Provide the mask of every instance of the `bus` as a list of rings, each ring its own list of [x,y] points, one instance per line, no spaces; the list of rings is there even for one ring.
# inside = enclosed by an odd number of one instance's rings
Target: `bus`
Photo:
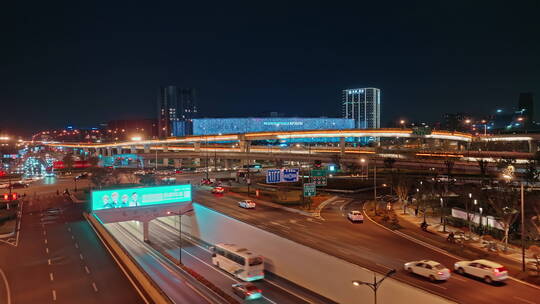
[[[216,266],[232,274],[236,277],[244,281],[252,281],[259,280],[264,278],[264,265],[262,256],[254,253],[245,248],[232,244],[219,243],[212,247],[211,246],[212,254],[212,263]]]

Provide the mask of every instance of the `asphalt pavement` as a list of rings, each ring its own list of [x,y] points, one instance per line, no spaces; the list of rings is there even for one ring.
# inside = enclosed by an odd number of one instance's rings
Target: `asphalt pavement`
[[[21,224],[17,244],[0,243],[0,268],[5,275],[5,280],[0,278],[0,303],[64,303],[68,304],[77,303],[144,303],[118,267],[113,261],[82,216],[82,206],[74,204],[60,196],[56,196],[56,189],[63,189],[69,182],[47,185],[37,182],[21,192],[29,193],[22,204]],[[9,284],[10,300],[7,296],[7,288],[3,281]]]
[[[378,272],[386,272],[390,269],[397,269],[398,273],[393,277],[409,284],[429,291],[460,303],[538,303],[539,289],[514,280],[509,280],[499,285],[488,285],[483,282],[455,274],[445,283],[432,283],[420,277],[412,276],[403,270],[403,263],[411,261],[425,259],[432,259],[452,268],[456,259],[447,255],[441,250],[435,247],[427,247],[413,239],[405,238],[376,224],[366,220],[363,224],[354,224],[347,220],[346,214],[351,209],[362,210],[362,199],[340,198],[327,205],[321,212],[322,219],[317,219],[259,204],[255,210],[246,210],[238,207],[237,203],[241,198],[235,194],[215,195],[205,191],[196,191],[194,201],[230,216],[286,238]],[[367,193],[366,198],[371,196]]]

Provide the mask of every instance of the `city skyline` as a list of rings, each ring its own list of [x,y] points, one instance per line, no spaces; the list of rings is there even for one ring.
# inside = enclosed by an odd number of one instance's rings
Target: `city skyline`
[[[539,23],[534,14],[538,7],[537,3],[527,1],[509,7],[501,2],[485,6],[481,3],[444,5],[433,3],[428,5],[396,4],[389,8],[373,4],[353,4],[347,10],[334,6],[291,4],[287,8],[236,6],[207,8],[192,4],[184,6],[157,4],[151,8],[131,7],[128,14],[121,5],[88,4],[85,8],[74,5],[59,8],[54,5],[23,7],[19,4],[10,4],[6,11],[12,12],[4,21],[16,26],[6,36],[6,47],[0,51],[4,60],[0,74],[0,101],[10,112],[3,119],[1,128],[16,133],[71,124],[90,125],[94,122],[137,117],[154,117],[155,88],[169,84],[198,89],[199,112],[209,117],[245,116],[278,110],[288,115],[339,117],[340,90],[356,87],[377,87],[383,91],[384,108],[381,125],[399,115],[416,120],[428,120],[447,112],[485,113],[493,108],[514,106],[521,92],[539,92],[538,70],[540,42],[533,38]],[[20,114],[36,124],[22,126],[17,118]],[[360,13],[370,10],[370,16]]]

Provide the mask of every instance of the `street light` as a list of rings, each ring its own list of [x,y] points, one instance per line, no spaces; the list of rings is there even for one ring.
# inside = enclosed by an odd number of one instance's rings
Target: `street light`
[[[366,282],[362,281],[357,281],[359,280],[352,281],[352,284],[355,286],[365,285],[369,287],[373,290],[374,294],[374,303],[377,304],[377,292],[380,286],[385,279],[390,276],[396,273],[396,269],[393,269],[389,271],[378,281],[377,282],[376,274],[377,273],[373,272],[374,277],[373,279],[373,283]]]
[[[446,232],[446,226],[445,213],[444,215],[445,210],[444,205],[444,201],[442,197],[440,198],[441,208],[441,222],[443,225],[443,232]]]
[[[179,242],[178,240],[179,246],[179,259],[178,257],[179,264],[182,264],[181,258],[182,244],[182,240],[181,221],[181,216],[189,212],[193,211],[193,209],[190,209],[184,212],[180,212],[168,211],[167,214],[170,215],[178,215],[179,229],[178,227],[179,235],[178,233]]]

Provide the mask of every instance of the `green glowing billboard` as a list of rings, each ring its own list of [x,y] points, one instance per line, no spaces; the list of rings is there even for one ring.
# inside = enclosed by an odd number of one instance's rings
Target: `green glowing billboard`
[[[191,184],[185,185],[175,185],[151,187],[131,188],[111,190],[100,190],[92,192],[92,210],[96,210],[120,208],[157,205],[158,204],[167,204],[171,203],[191,201]]]

